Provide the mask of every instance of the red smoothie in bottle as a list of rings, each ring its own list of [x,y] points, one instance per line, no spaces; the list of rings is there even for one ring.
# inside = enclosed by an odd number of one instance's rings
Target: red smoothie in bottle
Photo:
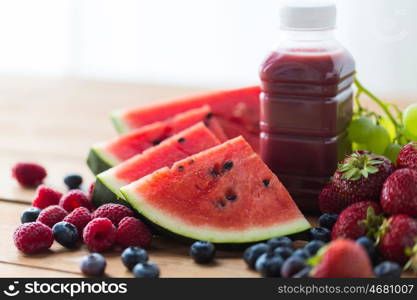
[[[330,4],[314,6],[286,6],[281,11],[281,38],[278,49],[270,54],[261,67],[260,74],[262,90],[261,97],[261,129],[260,142],[262,158],[278,176],[300,207],[305,212],[318,212],[318,194],[333,174],[339,161],[350,151],[351,146],[347,138],[346,130],[352,115],[352,85],[355,68],[353,58],[333,37],[335,18],[335,6]]]

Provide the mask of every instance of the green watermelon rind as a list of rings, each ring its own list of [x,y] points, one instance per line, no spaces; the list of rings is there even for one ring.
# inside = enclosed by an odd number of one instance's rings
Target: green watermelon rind
[[[124,197],[119,188],[114,187],[122,187],[126,185],[126,183],[117,179],[113,174],[113,169],[110,169],[101,173],[96,176],[96,183],[92,199],[93,203],[98,206],[107,203],[111,203],[126,204]]]
[[[92,146],[89,152],[87,159],[87,164],[94,175],[96,175],[107,170],[108,169],[118,164],[119,162],[116,158],[109,153],[108,153],[99,145],[94,145],[96,146]]]
[[[114,126],[117,132],[120,134],[126,133],[130,131],[131,130],[124,120],[123,119],[122,114],[124,113],[121,111],[116,111],[111,114],[111,119]]]
[[[117,196],[107,184],[97,177],[96,176],[96,181],[93,194],[92,197],[92,201],[95,207],[98,207],[104,204],[111,203],[121,204],[126,205],[130,207],[129,203],[123,198]]]
[[[126,200],[138,213],[157,226],[162,228],[177,235],[194,240],[203,240],[218,244],[233,244],[250,243],[267,240],[274,237],[294,234],[308,230],[312,227],[307,220],[302,216],[299,218],[286,223],[266,228],[254,228],[250,230],[237,231],[221,231],[221,229],[212,229],[208,228],[204,229],[200,226],[187,225],[182,222],[178,218],[164,214],[146,204],[143,198],[135,192],[136,182],[121,188],[121,192]],[[148,176],[144,176],[141,180],[146,180]]]

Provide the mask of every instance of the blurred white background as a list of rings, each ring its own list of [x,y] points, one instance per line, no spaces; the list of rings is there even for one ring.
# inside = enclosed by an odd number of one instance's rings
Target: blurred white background
[[[233,87],[258,82],[258,68],[264,58],[276,43],[278,32],[278,12],[281,1],[275,0],[82,0],[0,0],[0,75],[74,76],[88,78],[178,85],[212,87]],[[370,89],[386,96],[406,97],[411,98],[417,95],[417,17],[417,0],[335,0],[338,6],[338,24],[337,35],[355,57],[359,76]]]

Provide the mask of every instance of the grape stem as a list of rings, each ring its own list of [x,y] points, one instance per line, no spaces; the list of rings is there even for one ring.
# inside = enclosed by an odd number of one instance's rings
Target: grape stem
[[[359,99],[361,94],[362,94],[362,89],[361,91],[358,87],[358,90],[354,98],[355,104],[357,107],[359,115],[360,114],[364,111],[364,110],[361,104]]]
[[[363,107],[361,105],[359,100],[359,96],[363,93],[365,94],[375,102],[384,112],[397,129],[397,133],[400,126],[396,119],[391,113],[389,109],[389,106],[393,106],[398,113],[399,109],[393,104],[388,104],[381,100],[372,93],[362,85],[356,77],[354,79],[354,84],[356,85],[357,89],[357,95],[355,98],[355,102],[358,107],[359,112],[363,111]]]

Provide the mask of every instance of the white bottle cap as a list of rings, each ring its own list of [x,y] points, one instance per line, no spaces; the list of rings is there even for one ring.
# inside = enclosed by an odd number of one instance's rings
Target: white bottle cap
[[[280,11],[280,25],[281,29],[294,30],[327,30],[335,28],[336,16],[336,8],[335,4],[329,1],[324,1],[310,0],[308,1],[292,1],[283,6]]]

